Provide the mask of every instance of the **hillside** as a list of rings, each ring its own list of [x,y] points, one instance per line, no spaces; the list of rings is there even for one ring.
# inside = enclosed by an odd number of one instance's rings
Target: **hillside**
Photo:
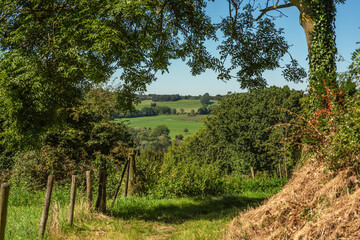
[[[355,176],[349,176],[349,170],[344,170],[337,173],[327,171],[325,164],[315,159],[309,159],[293,176],[289,182],[283,187],[282,191],[269,199],[260,207],[243,212],[233,220],[228,229],[225,239],[293,239],[360,239],[360,194],[359,183]]]
[[[204,124],[201,119],[205,116],[200,115],[187,117],[187,115],[163,115],[144,117],[129,118],[125,118],[121,119],[129,123],[130,127],[140,128],[144,128],[144,127],[153,129],[158,126],[162,125],[166,125],[170,130],[169,136],[173,139],[175,139],[175,136],[181,134],[186,138],[194,135],[199,128]],[[184,132],[184,128],[188,128],[188,132]]]
[[[156,103],[157,106],[164,106],[172,108],[175,108],[179,113],[180,111],[180,109],[184,109],[185,114],[186,113],[190,113],[192,109],[193,110],[196,112],[198,109],[202,107],[202,105],[199,100],[184,100],[174,101],[158,102],[154,102],[151,100],[144,100],[136,106],[136,109],[141,109],[145,107],[150,107],[152,103]],[[216,101],[212,101],[211,100],[210,105],[214,106],[218,104],[218,102]]]

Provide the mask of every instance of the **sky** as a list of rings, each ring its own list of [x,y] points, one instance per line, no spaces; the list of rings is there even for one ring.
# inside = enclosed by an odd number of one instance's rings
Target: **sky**
[[[217,79],[217,74],[210,70],[197,76],[192,76],[189,69],[183,61],[179,60],[173,61],[169,69],[169,73],[162,74],[157,74],[157,80],[148,86],[146,94],[170,94],[191,95],[195,96],[207,93],[213,96],[219,94],[224,95],[230,92],[245,92],[246,90],[239,88],[239,84],[235,79],[225,82]],[[351,55],[355,49],[360,48],[360,44],[356,44],[360,39],[360,0],[346,0],[345,4],[337,5],[336,26],[336,44],[340,55],[346,61],[338,62],[338,72],[346,71],[347,67],[351,62]],[[299,13],[295,6],[281,10],[288,17],[283,17],[276,20],[276,26],[284,28],[284,34],[285,38],[288,42],[292,46],[289,51],[294,58],[298,60],[299,64],[308,71],[307,48],[306,41],[304,32],[299,23]],[[282,86],[287,85],[291,88],[299,90],[305,90],[308,83],[297,84],[288,82],[281,76],[281,69],[265,72],[263,76],[267,81],[268,85]],[[214,22],[218,22],[221,16],[226,16],[227,10],[227,1],[223,0],[216,0],[215,2],[208,5],[207,12]],[[209,49],[212,54],[216,54],[216,49],[214,44],[210,44]],[[282,65],[288,64],[288,58],[285,57]]]

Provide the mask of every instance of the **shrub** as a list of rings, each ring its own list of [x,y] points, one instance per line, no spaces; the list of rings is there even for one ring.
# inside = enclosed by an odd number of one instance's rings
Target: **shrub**
[[[326,93],[321,96],[309,96],[304,103],[307,107],[304,110],[304,117],[300,116],[298,118],[297,133],[293,136],[300,139],[300,143],[312,152],[316,153],[317,157],[326,162],[330,170],[339,170],[349,168],[355,172],[359,172],[360,168],[359,164],[360,144],[360,96],[359,92],[352,96],[346,94],[340,90],[336,89],[332,90],[326,88]],[[312,101],[322,102],[324,108],[314,110],[307,106],[313,106]]]
[[[164,162],[160,169],[160,176],[158,181],[151,192],[152,195],[156,197],[169,197],[192,196],[218,195],[223,193],[223,181],[221,171],[216,165],[208,164],[201,164],[195,161],[181,161],[176,163],[167,159]]]
[[[236,174],[232,174],[224,179],[225,192],[230,195],[235,195],[240,194],[246,192],[264,192],[273,194],[279,191],[282,187],[288,180],[285,178],[280,178],[276,176],[271,176],[266,174],[258,175],[253,179],[243,175]]]

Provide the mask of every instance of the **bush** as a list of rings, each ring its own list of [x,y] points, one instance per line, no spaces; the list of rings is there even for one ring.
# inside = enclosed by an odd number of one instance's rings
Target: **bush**
[[[177,136],[176,134],[175,139],[179,140],[183,140],[184,138],[185,137],[181,134],[178,135]]]
[[[317,155],[317,157],[326,162],[330,170],[339,170],[348,168],[354,172],[358,173],[360,169],[360,161],[359,157],[360,153],[360,95],[358,91],[354,96],[347,96],[339,89],[334,90],[326,89],[326,94],[319,97],[324,106],[322,109],[314,110],[305,107],[304,117],[299,117],[298,132],[295,136],[301,139],[301,144],[305,146]],[[311,96],[306,99],[305,105],[312,105],[311,102],[318,96]]]
[[[287,178],[279,178],[276,176],[269,176],[265,174],[257,176],[253,179],[246,176],[236,174],[232,174],[224,179],[224,185],[226,189],[224,190],[227,194],[231,195],[235,195],[240,194],[246,192],[264,192],[273,194],[280,191],[283,185],[287,182]]]
[[[192,196],[219,195],[224,192],[222,176],[220,169],[216,165],[206,164],[201,165],[199,162],[193,161],[183,161],[176,163],[170,160],[166,160],[161,167],[159,173],[160,175],[158,180],[151,193],[154,197],[169,197]]]
[[[47,147],[43,147],[38,151],[29,151],[22,154],[18,153],[14,158],[14,165],[11,180],[12,183],[19,186],[24,184],[31,188],[41,185],[46,184],[48,175],[54,175],[56,180],[63,180],[67,178],[71,178],[71,175],[76,173],[75,172],[78,168],[74,167],[75,163],[65,151],[65,149],[46,146]]]
[[[141,155],[136,158],[136,183],[134,191],[136,194],[143,195],[148,195],[151,191],[152,193],[160,177],[160,170],[163,163],[164,153],[160,152],[156,152],[149,149],[145,149],[141,154]]]

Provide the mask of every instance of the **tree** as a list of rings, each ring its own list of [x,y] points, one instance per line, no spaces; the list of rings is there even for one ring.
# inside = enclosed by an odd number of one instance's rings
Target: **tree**
[[[165,136],[169,136],[170,130],[166,125],[160,125],[153,129],[150,135],[152,137],[158,137],[163,135]]]
[[[210,97],[209,93],[205,93],[204,95],[200,97],[200,103],[204,106],[205,106],[209,105],[210,101]]]
[[[272,16],[265,18],[264,17],[272,12],[278,13],[281,9],[289,7],[295,7],[299,10],[300,16],[300,23],[305,32],[309,54],[310,76],[310,83],[312,87],[319,96],[325,92],[325,85],[330,88],[337,88],[336,75],[335,55],[336,53],[334,25],[336,10],[335,3],[344,3],[346,0],[283,0],[273,1],[267,0],[262,7],[259,1],[254,1],[260,5],[260,9],[260,13],[255,13],[255,8],[250,5],[244,5],[247,1],[235,0],[228,0],[229,4],[229,16],[223,19],[220,25],[221,29],[225,35],[225,39],[219,47],[221,55],[220,60],[224,62],[229,57],[231,57],[231,66],[228,68],[220,67],[220,73],[219,77],[222,79],[228,79],[232,78],[231,71],[240,67],[235,76],[240,83],[242,88],[256,88],[266,86],[266,81],[262,76],[263,70],[271,70],[279,67],[279,61],[288,51],[289,46],[283,37],[281,29],[276,29],[274,24],[271,20]],[[283,74],[286,79],[297,82],[302,80],[306,75],[303,69],[299,68],[297,61],[290,56],[292,60],[290,64],[287,64]]]
[[[210,108],[208,108],[205,106],[202,107],[197,110],[197,111],[198,114],[203,115],[211,113],[210,112]]]
[[[96,83],[108,81],[111,75],[118,69],[122,70],[118,99],[118,108],[124,110],[129,109],[136,98],[136,92],[144,92],[147,84],[155,80],[155,72],[166,72],[172,59],[184,59],[191,68],[192,74],[198,74],[209,68],[216,70],[219,74],[219,78],[225,80],[235,77],[240,83],[241,88],[255,88],[264,87],[268,84],[261,74],[266,70],[272,70],[280,66],[279,62],[288,51],[289,46],[282,35],[282,29],[276,29],[271,17],[264,16],[293,5],[300,11],[300,22],[304,29],[309,50],[310,70],[310,83],[319,96],[325,91],[324,83],[331,88],[337,88],[334,57],[336,52],[334,33],[335,3],[345,3],[345,0],[277,0],[274,6],[270,4],[276,1],[255,1],[229,0],[229,14],[218,24],[213,24],[205,12],[207,0],[137,1],[110,0],[78,1],[70,0],[42,1],[33,1],[5,0],[0,6],[0,107],[0,118],[3,123],[4,135],[17,135],[19,143],[21,136],[27,136],[27,142],[47,128],[60,125],[65,116],[67,108],[75,106],[84,95],[86,88]],[[294,58],[283,72],[285,79],[300,82],[307,75]],[[220,58],[212,57],[207,51],[203,43],[208,39],[216,39],[216,27],[223,32],[224,39],[219,46]],[[259,13],[255,12],[257,6],[244,3],[264,3]],[[223,65],[230,58],[230,68]]]
[[[194,73],[199,72],[198,67],[204,64],[202,60],[210,58],[203,44],[206,39],[215,37],[215,30],[204,10],[206,4],[205,0],[188,1],[184,0],[168,1],[135,1],[111,0],[77,1],[71,0],[41,1],[31,0],[27,1],[5,0],[0,5],[0,118],[4,120],[4,133],[9,134],[17,133],[22,136],[35,136],[46,129],[60,124],[65,117],[66,109],[76,105],[83,96],[87,87],[100,82],[107,82],[116,69],[122,69],[118,106],[121,109],[130,109],[135,98],[135,93],[144,91],[147,84],[155,79],[155,73],[167,71],[171,59],[186,58]]]
[[[286,86],[282,88],[273,86],[273,87],[262,89],[256,89],[244,94],[229,94],[225,98],[221,99],[219,105],[214,107],[210,115],[204,120],[205,124],[195,135],[186,139],[184,143],[170,148],[167,158],[172,159],[176,162],[189,161],[197,161],[203,163],[209,163],[218,164],[223,170],[228,169],[245,174],[250,173],[250,167],[254,167],[258,171],[262,171],[277,172],[280,164],[283,172],[290,171],[295,165],[299,152],[296,148],[281,140],[291,135],[292,130],[287,126],[291,124],[292,114],[282,111],[279,108],[287,109],[296,114],[299,114],[301,110],[301,105],[300,101],[303,96],[303,92],[299,91],[291,90]]]

